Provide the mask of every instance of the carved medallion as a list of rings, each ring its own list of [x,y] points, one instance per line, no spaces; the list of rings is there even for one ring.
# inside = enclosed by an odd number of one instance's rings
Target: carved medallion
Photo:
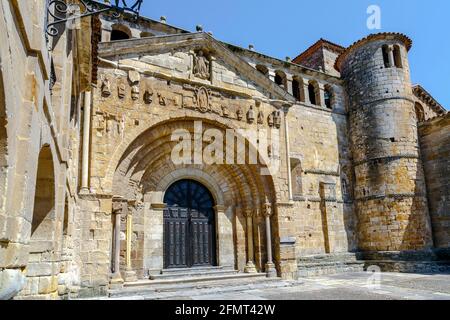
[[[198,110],[203,113],[210,111],[209,97],[209,93],[207,89],[205,87],[201,87],[197,90],[196,95],[196,101]]]

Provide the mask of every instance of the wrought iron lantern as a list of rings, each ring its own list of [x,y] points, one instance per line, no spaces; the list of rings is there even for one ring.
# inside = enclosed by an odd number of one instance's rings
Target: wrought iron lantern
[[[78,0],[69,4],[67,0],[47,0],[47,13],[46,32],[48,36],[56,37],[59,33],[57,26],[58,25],[70,23],[74,23],[85,17],[96,15],[109,12],[116,18],[118,18],[124,13],[129,13],[135,16],[136,20],[138,18],[142,4],[144,0],[116,0],[110,1],[106,0],[103,4],[93,0]]]

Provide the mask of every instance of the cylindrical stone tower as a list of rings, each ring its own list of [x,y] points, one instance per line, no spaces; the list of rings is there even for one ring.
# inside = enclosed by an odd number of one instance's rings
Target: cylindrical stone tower
[[[402,34],[390,33],[382,33],[369,36],[350,46],[339,58],[336,64],[345,82],[349,100],[349,113],[350,133],[355,175],[354,189],[355,209],[357,214],[359,247],[361,251],[395,251],[428,249],[433,246],[431,227],[428,208],[424,175],[419,155],[417,126],[407,54],[412,44],[411,40]]]

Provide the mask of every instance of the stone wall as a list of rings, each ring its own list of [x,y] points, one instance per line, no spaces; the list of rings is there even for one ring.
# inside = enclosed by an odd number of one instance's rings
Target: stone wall
[[[406,40],[397,35],[385,39],[363,40],[352,48],[342,60],[342,75],[346,82],[349,97],[351,140],[355,170],[355,207],[358,218],[359,248],[364,251],[377,251],[418,250],[432,247],[432,242],[424,175],[419,153],[416,118],[409,75],[409,67],[407,57]],[[399,47],[401,57],[401,67],[393,66],[393,58],[388,67],[383,60],[383,46]]]
[[[445,115],[434,118],[420,125],[419,131],[421,150],[427,185],[428,197],[433,233],[434,245],[438,248],[450,248],[450,235],[449,231],[450,223],[450,130],[450,112]]]
[[[78,281],[75,252],[76,244],[72,235],[76,235],[75,217],[76,199],[76,170],[67,171],[67,160],[76,161],[78,151],[77,120],[77,103],[79,90],[71,88],[73,83],[86,83],[78,77],[74,62],[81,68],[83,62],[78,59],[79,51],[71,45],[76,32],[68,33],[61,29],[58,37],[45,39],[45,1],[12,0],[0,2],[1,29],[0,40],[3,44],[0,49],[0,102],[2,123],[1,138],[3,148],[2,171],[0,179],[1,200],[0,213],[0,298],[30,299],[35,298],[44,299],[66,297],[75,292]]]

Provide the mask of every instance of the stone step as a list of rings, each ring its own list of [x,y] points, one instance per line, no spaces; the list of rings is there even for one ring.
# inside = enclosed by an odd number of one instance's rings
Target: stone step
[[[274,288],[298,285],[299,281],[285,281],[278,278],[267,278],[265,274],[237,274],[233,276],[223,276],[203,278],[190,278],[182,280],[146,280],[133,283],[126,283],[123,289],[119,290],[112,290],[108,293],[110,298],[129,299],[135,298],[156,299],[169,299],[177,297],[189,296],[190,297],[202,294],[212,294],[228,292],[232,292],[246,290],[255,290],[265,288]]]
[[[232,274],[224,274],[220,272],[203,275],[184,275],[184,277],[174,277],[158,279],[150,280],[145,280],[134,282],[125,283],[124,287],[143,286],[161,286],[174,284],[189,283],[203,282],[220,280],[239,279],[263,279],[268,276],[264,273],[253,273],[255,274],[240,273],[236,271],[233,271]]]
[[[324,254],[316,255],[302,256],[297,259],[298,263],[319,262],[358,262],[359,259],[355,253],[341,253],[337,254]]]
[[[224,271],[222,270],[230,271],[234,271],[234,267],[214,266],[205,266],[203,267],[182,268],[179,268],[163,269],[159,274],[179,274],[198,273],[205,272]]]
[[[176,272],[165,273],[157,275],[150,275],[150,279],[152,280],[177,279],[191,278],[206,277],[213,277],[230,275],[234,275],[238,273],[238,271],[232,270],[205,270],[201,271],[201,270],[196,271],[191,270],[183,272],[175,273]]]
[[[336,254],[325,254],[319,255],[303,256],[298,259],[298,273],[299,277],[310,277],[322,275],[327,275],[351,272],[360,272],[364,271],[364,261],[359,261],[356,254],[352,253],[338,253]]]

